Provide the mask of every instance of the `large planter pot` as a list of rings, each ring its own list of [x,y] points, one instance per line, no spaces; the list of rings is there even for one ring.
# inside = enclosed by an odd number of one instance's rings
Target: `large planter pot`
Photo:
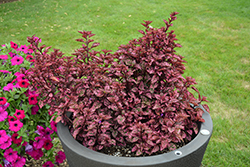
[[[202,118],[206,121],[203,123],[201,123],[199,132],[197,136],[190,142],[186,145],[176,150],[166,153],[158,155],[143,157],[117,157],[108,155],[88,149],[76,141],[71,135],[67,126],[64,126],[60,121],[57,125],[58,135],[61,141],[64,151],[66,155],[67,161],[70,167],[198,167],[200,166],[207,146],[209,141],[212,134],[213,127],[212,120],[208,112],[201,106],[200,106],[204,111]]]

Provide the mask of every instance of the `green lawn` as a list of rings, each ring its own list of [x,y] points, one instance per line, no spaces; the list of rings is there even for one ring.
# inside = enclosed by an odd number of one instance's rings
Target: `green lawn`
[[[181,55],[185,57],[187,70],[185,75],[194,77],[198,83],[197,87],[203,95],[208,97],[211,114],[214,125],[213,135],[209,144],[202,163],[206,167],[228,167],[233,166],[246,167],[250,166],[250,89],[250,0],[244,0],[138,0],[33,0],[22,0],[12,3],[0,4],[0,45],[12,41],[21,44],[27,44],[25,37],[35,35],[42,38],[42,42],[48,46],[59,48],[68,55],[81,46],[74,40],[81,37],[77,30],[84,30],[93,31],[96,35],[94,39],[101,44],[98,49],[107,49],[116,50],[120,44],[126,44],[129,40],[141,36],[137,30],[143,29],[142,23],[144,19],[153,21],[152,26],[157,27],[164,26],[162,19],[167,19],[172,11],[179,11],[178,19],[174,23],[174,27],[178,40],[184,46],[176,51]]]

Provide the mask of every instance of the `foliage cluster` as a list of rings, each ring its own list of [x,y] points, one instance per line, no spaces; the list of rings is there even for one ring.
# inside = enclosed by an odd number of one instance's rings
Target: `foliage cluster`
[[[83,43],[81,48],[76,50],[71,56],[65,56],[57,49],[49,53],[50,47],[43,46],[38,46],[39,42],[36,41],[34,37],[28,37],[28,41],[35,54],[35,66],[29,70],[28,78],[32,83],[29,87],[32,89],[37,88],[36,92],[39,93],[43,100],[39,101],[40,108],[47,104],[50,106],[49,113],[58,115],[54,117],[56,123],[61,121],[70,127],[70,131],[74,138],[87,147],[94,150],[101,150],[105,147],[109,147],[113,145],[123,146],[132,145],[134,151],[138,157],[144,153],[150,155],[154,153],[165,149],[172,150],[176,149],[176,144],[190,141],[193,135],[198,133],[197,122],[203,122],[202,116],[203,112],[198,106],[202,101],[206,101],[206,97],[195,98],[188,88],[192,87],[195,91],[199,93],[197,89],[191,85],[197,84],[192,77],[182,77],[185,69],[183,57],[176,54],[175,48],[182,46],[174,41],[177,40],[173,30],[169,30],[178,13],[172,12],[168,21],[164,20],[166,27],[156,28],[150,27],[151,21],[144,21],[143,25],[146,30],[138,30],[143,36],[138,39],[131,40],[127,45],[122,45],[113,53],[109,50],[96,51],[92,48],[98,47],[99,43],[96,43],[90,38],[95,35],[90,31],[79,31],[83,38],[76,40]],[[72,117],[67,117],[66,112],[72,112]],[[208,110],[207,104],[203,106]]]

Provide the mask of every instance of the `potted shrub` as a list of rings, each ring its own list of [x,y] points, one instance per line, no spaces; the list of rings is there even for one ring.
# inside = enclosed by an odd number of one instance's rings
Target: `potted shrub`
[[[65,56],[57,49],[48,54],[50,47],[42,46],[32,37],[27,38],[36,56],[35,67],[30,69],[28,79],[33,83],[29,86],[36,89],[42,99],[38,102],[41,108],[47,103],[50,107],[49,112],[54,115],[53,119],[57,122],[58,134],[63,146],[68,162],[70,166],[114,166],[200,166],[204,153],[212,132],[212,120],[208,113],[209,110],[207,104],[201,105],[201,101],[206,101],[206,97],[201,97],[198,90],[191,85],[196,84],[195,79],[181,76],[185,70],[183,57],[176,54],[175,48],[182,46],[175,42],[176,38],[173,30],[169,30],[178,13],[172,12],[168,21],[164,20],[166,26],[157,29],[149,26],[152,21],[144,21],[145,31],[140,30],[142,37],[132,40],[126,45],[122,45],[113,53],[109,50],[96,51],[92,49],[100,45],[90,38],[95,35],[90,31],[79,31],[83,38],[76,40],[83,43],[81,48],[76,50],[71,56]],[[195,90],[199,95],[198,100],[187,88]]]

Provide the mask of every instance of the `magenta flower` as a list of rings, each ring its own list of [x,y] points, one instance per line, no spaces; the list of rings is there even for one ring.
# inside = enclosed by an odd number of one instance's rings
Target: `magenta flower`
[[[59,155],[56,155],[55,159],[56,157],[56,162],[60,164],[60,163],[64,163],[63,162],[66,158],[65,153],[61,151],[60,150],[57,154]]]
[[[44,149],[49,150],[53,147],[53,143],[48,139],[46,140],[45,141],[43,147]]]
[[[16,118],[12,116],[8,116],[8,120],[9,124],[11,122],[13,122],[17,120]]]
[[[38,105],[35,105],[31,107],[31,114],[34,115],[38,112],[39,108]]]
[[[18,45],[15,43],[11,41],[10,44],[11,44],[11,48],[16,49],[18,48]]]
[[[37,104],[38,100],[37,102],[37,98],[38,94],[33,94],[35,95],[30,95],[28,98],[29,103],[30,105],[34,105]]]
[[[54,167],[54,164],[50,161],[48,161],[44,163],[42,167]]]
[[[8,100],[4,97],[0,97],[0,105],[5,105],[5,104],[7,101]]]
[[[23,157],[19,156],[18,157],[15,162],[14,162],[11,164],[15,167],[23,167],[25,165],[26,161],[27,160]]]
[[[11,137],[11,138],[13,142],[14,143],[18,145],[19,146],[21,144],[22,140],[22,136],[18,138],[19,135],[16,133],[14,133]]]
[[[29,82],[26,78],[25,80],[22,80],[18,82],[18,85],[23,88],[27,88],[29,86]]]
[[[4,121],[7,117],[8,116],[8,112],[6,111],[1,111],[0,109],[0,122]]]
[[[33,52],[33,50],[31,49],[27,49],[26,55],[27,53],[27,55],[31,55]]]
[[[11,57],[13,58],[16,54],[11,52],[8,53],[10,56]]]
[[[0,55],[0,59],[5,60],[7,60],[8,59],[8,55]]]
[[[15,162],[17,160],[18,156],[17,151],[15,151],[11,148],[7,148],[9,149],[6,149],[4,153],[4,157],[7,161],[11,162]]]
[[[57,132],[57,126],[55,125],[57,125],[55,121],[51,121],[50,124],[53,131]]]
[[[8,140],[9,136],[7,135],[5,130],[0,130],[0,145],[4,143]]]
[[[12,91],[14,87],[15,86],[11,83],[8,83],[7,85],[3,87],[3,90],[8,91]]]
[[[7,149],[12,143],[11,144],[12,140],[7,134],[8,138],[7,141],[6,141],[0,145],[0,149]]]
[[[24,59],[22,56],[17,57],[19,56],[14,56],[11,60],[12,66],[17,65],[19,65],[23,63]]]
[[[22,45],[16,50],[18,51],[22,52],[21,51],[25,53],[26,55],[28,47],[26,45]]]
[[[31,55],[27,55],[26,57],[26,61],[27,60],[30,62],[35,62],[35,60],[33,56]]]
[[[42,149],[33,149],[32,151],[28,152],[26,152],[26,153],[36,160],[38,160],[43,156],[43,152]]]
[[[42,137],[38,136],[40,137],[35,137],[35,141],[36,140],[33,144],[34,148],[39,149],[41,149],[43,146],[45,141]]]
[[[9,122],[9,129],[12,131],[16,132],[20,130],[23,126],[23,123],[18,120],[11,122]]]
[[[11,74],[11,72],[6,70],[0,70],[0,72],[4,73],[8,73]]]
[[[21,119],[25,118],[24,110],[20,110],[16,109],[16,111],[14,115],[14,117],[15,115],[17,119]]]

